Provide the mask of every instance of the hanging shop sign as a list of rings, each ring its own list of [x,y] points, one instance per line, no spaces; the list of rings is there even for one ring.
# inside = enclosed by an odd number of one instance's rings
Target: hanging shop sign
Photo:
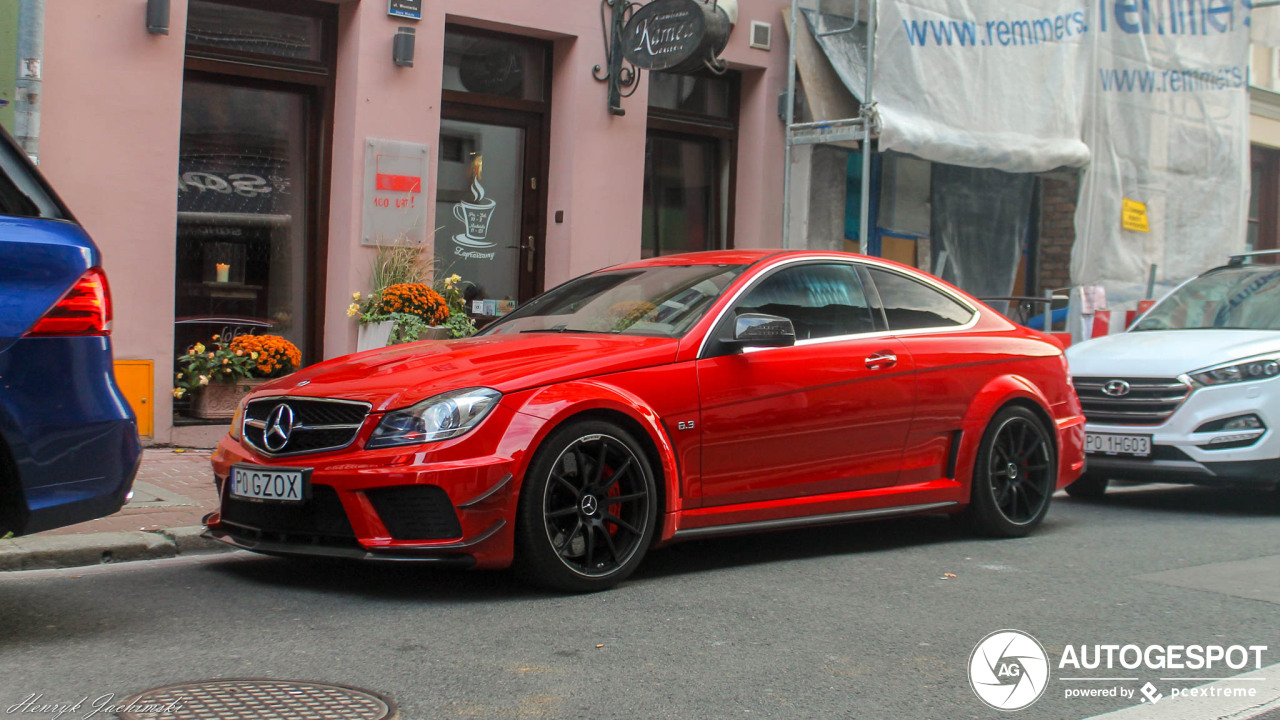
[[[421,245],[427,241],[424,186],[427,175],[428,147],[424,144],[370,138],[366,143],[362,237],[362,245]]]
[[[723,9],[712,3],[699,0],[655,0],[633,11],[622,32],[623,57],[638,68],[677,74],[688,74],[708,68],[722,69],[723,65],[716,59],[727,45],[731,27],[730,19]]]

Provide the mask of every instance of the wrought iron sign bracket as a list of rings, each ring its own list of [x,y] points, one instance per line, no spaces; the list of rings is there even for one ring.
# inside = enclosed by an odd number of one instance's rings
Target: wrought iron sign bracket
[[[625,111],[621,106],[621,100],[634,94],[639,85],[640,70],[632,63],[624,59],[622,38],[624,28],[631,15],[640,4],[629,0],[601,0],[601,20],[607,60],[607,69],[603,69],[599,64],[594,66],[592,72],[594,78],[599,81],[608,83],[608,109],[610,114],[620,116],[625,115]]]

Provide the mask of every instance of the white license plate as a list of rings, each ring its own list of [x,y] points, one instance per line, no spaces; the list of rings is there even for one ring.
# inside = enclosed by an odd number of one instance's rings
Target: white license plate
[[[310,469],[281,468],[251,465],[232,465],[230,495],[234,497],[266,501],[285,502],[304,502],[309,495],[309,483]]]
[[[1138,457],[1150,456],[1152,436],[1096,433],[1086,433],[1085,452],[1092,454],[1122,455]]]

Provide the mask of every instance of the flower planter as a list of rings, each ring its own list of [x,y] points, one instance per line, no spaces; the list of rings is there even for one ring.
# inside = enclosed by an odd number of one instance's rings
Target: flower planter
[[[449,339],[450,335],[448,326],[431,326],[419,334],[419,340],[438,340]]]
[[[358,331],[357,352],[384,347],[387,345],[391,332],[394,327],[394,320],[361,324]]]
[[[269,380],[261,378],[244,378],[232,383],[212,383],[203,387],[194,395],[191,408],[192,415],[200,419],[213,420],[231,420],[241,399],[258,386]]]

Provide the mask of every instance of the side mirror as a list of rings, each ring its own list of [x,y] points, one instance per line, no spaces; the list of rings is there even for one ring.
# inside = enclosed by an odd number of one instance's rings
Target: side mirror
[[[788,347],[795,345],[795,331],[791,321],[783,317],[757,313],[745,313],[736,317],[732,342],[747,347]]]

